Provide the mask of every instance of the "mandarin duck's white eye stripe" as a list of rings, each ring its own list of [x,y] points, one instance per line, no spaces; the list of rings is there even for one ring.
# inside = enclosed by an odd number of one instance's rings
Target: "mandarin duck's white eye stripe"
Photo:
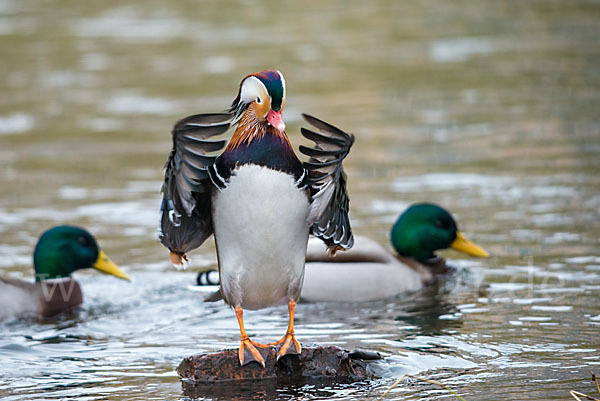
[[[231,106],[230,111],[233,115],[232,123],[233,125],[237,124],[251,103],[256,101],[256,103],[260,105],[271,99],[270,98],[267,89],[264,84],[256,77],[251,75],[247,77],[242,81],[238,95]]]
[[[264,84],[257,78],[253,76],[249,76],[249,77],[245,79],[242,85],[240,93],[240,103],[248,104],[254,101],[258,98],[264,99],[269,94]]]

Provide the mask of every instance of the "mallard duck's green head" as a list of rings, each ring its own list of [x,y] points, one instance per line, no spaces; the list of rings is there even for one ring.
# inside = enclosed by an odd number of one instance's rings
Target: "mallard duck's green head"
[[[470,241],[459,232],[455,221],[449,212],[437,205],[428,203],[413,204],[398,218],[391,231],[391,241],[393,246],[400,255],[419,260],[424,260],[435,257],[434,251],[442,249],[453,248],[473,256],[488,257],[487,252],[477,245]]]
[[[34,267],[36,275],[36,282],[51,279],[69,277],[75,270],[92,267],[104,272],[126,280],[130,280],[128,276],[115,264],[106,255],[98,246],[94,237],[83,228],[72,226],[56,226],[43,233],[38,241],[34,253]]]

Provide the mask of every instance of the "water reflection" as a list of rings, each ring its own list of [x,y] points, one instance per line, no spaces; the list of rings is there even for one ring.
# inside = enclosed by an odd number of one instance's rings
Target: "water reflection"
[[[418,334],[423,335],[434,336],[462,326],[461,318],[455,314],[458,310],[455,305],[443,299],[443,296],[437,295],[436,289],[427,289],[425,294],[417,300],[408,304],[405,312],[398,315],[394,320],[403,322],[408,325],[413,326]]]
[[[213,385],[196,385],[182,380],[182,390],[184,395],[193,399],[230,400],[268,400],[313,399],[349,398],[359,399],[368,395],[366,388],[368,383],[337,383],[325,381],[312,381],[308,383],[281,384],[274,381],[265,380],[259,383],[236,383]]]

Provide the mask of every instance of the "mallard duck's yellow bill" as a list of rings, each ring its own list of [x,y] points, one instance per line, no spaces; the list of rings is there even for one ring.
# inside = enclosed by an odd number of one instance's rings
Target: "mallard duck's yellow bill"
[[[489,255],[485,250],[478,245],[472,242],[464,236],[461,232],[457,232],[456,240],[449,246],[456,250],[467,254],[473,256],[482,257],[487,258]]]
[[[96,262],[92,267],[100,271],[117,277],[128,281],[132,281],[131,280],[128,275],[119,268],[104,252],[105,251],[100,250],[98,258]]]

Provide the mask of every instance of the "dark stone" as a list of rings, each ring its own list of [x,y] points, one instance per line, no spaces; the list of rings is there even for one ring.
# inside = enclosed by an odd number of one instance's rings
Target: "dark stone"
[[[349,352],[335,346],[303,347],[301,355],[288,355],[281,358],[277,362],[275,349],[271,349],[265,360],[265,369],[257,363],[253,362],[242,367],[239,363],[238,350],[227,350],[215,353],[199,354],[185,358],[180,364],[177,369],[179,376],[186,380],[187,384],[198,385],[222,384],[227,382],[240,384],[244,383],[266,381],[274,381],[278,383],[310,383],[324,379],[328,381],[349,383],[373,378],[373,374],[368,368],[367,360],[381,359],[380,355],[375,352],[357,350]]]

